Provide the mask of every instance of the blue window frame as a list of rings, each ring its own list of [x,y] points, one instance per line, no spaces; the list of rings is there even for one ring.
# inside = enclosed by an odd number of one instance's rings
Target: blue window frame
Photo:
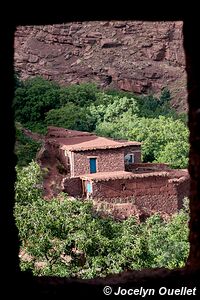
[[[96,158],[90,158],[90,173],[96,173],[97,172],[96,167]]]

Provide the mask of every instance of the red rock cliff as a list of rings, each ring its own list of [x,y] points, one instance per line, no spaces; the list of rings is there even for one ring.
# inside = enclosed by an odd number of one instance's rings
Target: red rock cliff
[[[185,61],[182,36],[182,22],[152,22],[130,21],[111,21],[107,22],[91,21],[89,22],[78,22],[55,25],[18,27],[15,36],[15,67],[20,73],[23,79],[31,76],[40,75],[46,78],[54,80],[62,84],[78,83],[83,82],[94,81],[103,87],[110,87],[133,92],[140,94],[155,93],[159,95],[161,88],[167,86],[171,91],[173,97],[172,104],[176,109],[181,111],[187,109],[186,100],[186,84]]]

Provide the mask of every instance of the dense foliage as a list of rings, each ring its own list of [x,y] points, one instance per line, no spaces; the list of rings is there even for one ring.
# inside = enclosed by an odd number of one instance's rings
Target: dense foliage
[[[67,104],[67,103],[71,102],[78,106],[82,107],[87,105],[91,103],[96,101],[97,97],[98,89],[96,85],[92,83],[83,83],[79,85],[74,84],[67,87],[61,88],[60,89],[60,101],[62,106]]]
[[[37,142],[30,138],[25,135],[22,130],[22,126],[18,123],[16,123],[16,135],[15,152],[17,156],[17,165],[22,167],[27,165],[34,159],[35,159],[37,151],[41,148],[41,143]]]
[[[134,140],[142,142],[142,153],[144,162],[163,162],[168,163],[175,168],[187,168],[189,146],[188,141],[188,129],[181,120],[175,120],[171,117],[160,116],[157,118],[149,118],[139,117],[136,115],[132,115],[125,113],[111,122],[109,121],[104,121],[97,125],[96,130],[97,134],[118,138],[124,138],[130,140]]]
[[[90,112],[87,108],[81,107],[71,102],[68,103],[68,104],[58,109],[53,109],[48,112],[45,119],[47,126],[52,124],[55,126],[67,128],[71,129],[87,131],[91,131],[95,129],[95,125],[94,120]]]
[[[35,78],[24,81],[15,91],[15,97],[13,105],[15,113],[16,121],[18,121],[32,129],[35,123],[42,123],[45,117],[45,113],[54,108],[59,107],[59,86],[56,84],[43,79],[39,77],[35,77]]]
[[[172,268],[184,266],[187,258],[189,249],[188,236],[188,211],[185,209],[173,216],[171,220],[165,221],[158,215],[154,215],[141,224],[137,223],[134,217],[131,217],[126,220],[120,222],[115,221],[111,218],[100,218],[97,213],[93,208],[91,202],[72,199],[63,194],[51,201],[46,201],[42,199],[41,190],[41,174],[39,166],[33,161],[30,165],[21,169],[17,167],[16,197],[15,216],[21,242],[21,268],[24,270],[30,269],[34,274],[41,275],[72,276],[84,278],[92,278],[96,276],[105,276],[112,273],[117,273],[123,270],[148,268],[155,267],[163,267]]]
[[[179,115],[170,106],[170,91],[166,88],[162,89],[159,98],[152,95],[144,96],[136,96],[132,93],[116,91],[100,91],[94,83],[86,83],[78,85],[71,85],[67,87],[61,87],[57,84],[38,77],[21,82],[16,76],[16,85],[14,107],[16,121],[21,122],[22,125],[34,131],[45,132],[48,125],[52,125],[71,129],[95,132],[100,135],[123,139],[142,141],[143,162],[165,162],[170,164],[174,168],[187,168],[189,147],[188,140],[188,129],[186,125],[186,118],[184,114]]]

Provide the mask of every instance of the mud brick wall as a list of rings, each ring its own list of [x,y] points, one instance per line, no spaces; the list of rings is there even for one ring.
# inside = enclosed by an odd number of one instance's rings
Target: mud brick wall
[[[135,159],[134,163],[141,163],[141,146],[132,146],[124,148],[124,156],[128,154],[132,154],[130,153],[134,154],[134,161]]]
[[[104,149],[100,150],[86,151],[74,152],[74,176],[77,176],[90,173],[90,168],[89,157],[97,157],[97,172],[106,172],[119,171],[123,171],[124,169],[124,150],[123,148],[120,148],[116,149]]]
[[[106,199],[119,198],[126,198],[129,202],[128,198],[132,197],[137,208],[143,210],[154,210],[171,214],[178,210],[183,198],[188,194],[187,188],[182,189],[178,185],[173,183],[169,181],[167,176],[158,176],[160,177],[153,176],[148,177],[138,177],[130,179],[123,179],[104,181],[93,182],[93,197],[96,198]]]
[[[168,164],[162,163],[139,163],[135,162],[137,163],[131,164],[126,166],[126,170],[129,171],[134,171],[132,172],[136,171],[136,169],[140,171],[149,171],[147,170],[155,171],[153,170],[158,171],[158,170],[161,171],[170,170],[170,168]]]
[[[82,195],[82,181],[79,177],[76,177],[72,178],[66,178],[63,183],[64,188],[64,192],[65,192],[71,196],[76,197],[81,197]]]
[[[188,178],[187,180],[183,180],[177,184],[176,185],[175,187],[177,192],[178,202],[178,208],[180,209],[183,205],[183,201],[184,197],[189,197],[190,185],[190,181]]]

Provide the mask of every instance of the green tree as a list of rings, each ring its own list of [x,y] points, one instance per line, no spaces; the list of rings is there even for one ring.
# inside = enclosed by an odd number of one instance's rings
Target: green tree
[[[60,99],[62,107],[64,105],[65,105],[70,102],[81,107],[89,105],[91,103],[96,101],[96,94],[98,93],[98,89],[96,85],[93,83],[84,83],[80,84],[75,84],[64,87],[60,89]]]
[[[148,248],[152,260],[150,265],[153,267],[162,267],[164,266],[171,269],[184,266],[189,253],[189,245],[188,238],[189,232],[188,223],[189,219],[187,210],[182,209],[180,212],[172,216],[171,220],[168,222],[163,222],[160,217],[155,215],[149,218],[146,223],[145,233],[146,239],[148,243]]]
[[[96,124],[98,124],[105,121],[106,122],[112,122],[119,118],[125,113],[127,113],[131,115],[138,113],[138,109],[136,101],[134,98],[121,97],[117,96],[112,96],[101,93],[99,101],[100,103],[99,105],[93,104],[90,107],[90,111],[96,121]]]
[[[162,105],[169,102],[171,99],[171,97],[170,90],[166,87],[162,89],[161,94],[159,101],[160,101],[160,105]]]
[[[24,125],[29,125],[26,127],[31,128],[31,124],[39,123],[44,121],[45,115],[50,109],[55,108],[60,106],[59,91],[59,86],[56,84],[44,79],[40,77],[36,77],[31,79],[24,81],[23,85],[17,88],[15,92],[15,96],[13,106],[15,112],[15,116],[16,120],[20,122]]]
[[[159,152],[156,158],[156,161],[162,163],[169,163],[172,168],[187,168],[188,164],[189,144],[186,140],[180,141],[182,140],[177,140],[179,141],[172,141],[167,143]]]
[[[68,104],[58,109],[53,109],[49,111],[46,115],[45,122],[47,125],[63,127],[65,128],[78,130],[89,131],[93,131],[95,128],[95,121],[89,110],[87,108],[83,108],[74,104],[75,103],[68,103]]]
[[[170,92],[168,88],[163,88],[165,89],[162,89],[160,98],[158,98],[152,95],[140,96],[136,98],[139,110],[138,116],[140,117],[153,118],[157,118],[162,115],[162,116],[173,117],[173,119],[175,119],[179,118],[179,116],[176,111],[172,108],[170,104],[171,96]]]
[[[16,168],[17,174],[17,180],[15,186],[15,196],[16,202],[20,203],[23,205],[29,204],[35,202],[41,198],[42,192],[42,174],[39,166],[36,162],[32,161],[28,166],[22,168],[17,166]]]
[[[142,96],[138,97],[137,101],[139,109],[139,116],[142,117],[155,117],[155,112],[159,105],[159,101],[158,98],[157,98],[152,95],[147,95],[149,96]]]
[[[188,139],[188,129],[181,120],[175,120],[171,117],[160,116],[159,118],[141,118],[128,112],[125,112],[118,118],[111,122],[105,121],[98,124],[96,130],[97,134],[117,138],[125,139],[142,142],[142,153],[144,162],[164,162],[169,163],[172,167],[181,168],[186,168],[188,159],[188,150],[189,146]]]

